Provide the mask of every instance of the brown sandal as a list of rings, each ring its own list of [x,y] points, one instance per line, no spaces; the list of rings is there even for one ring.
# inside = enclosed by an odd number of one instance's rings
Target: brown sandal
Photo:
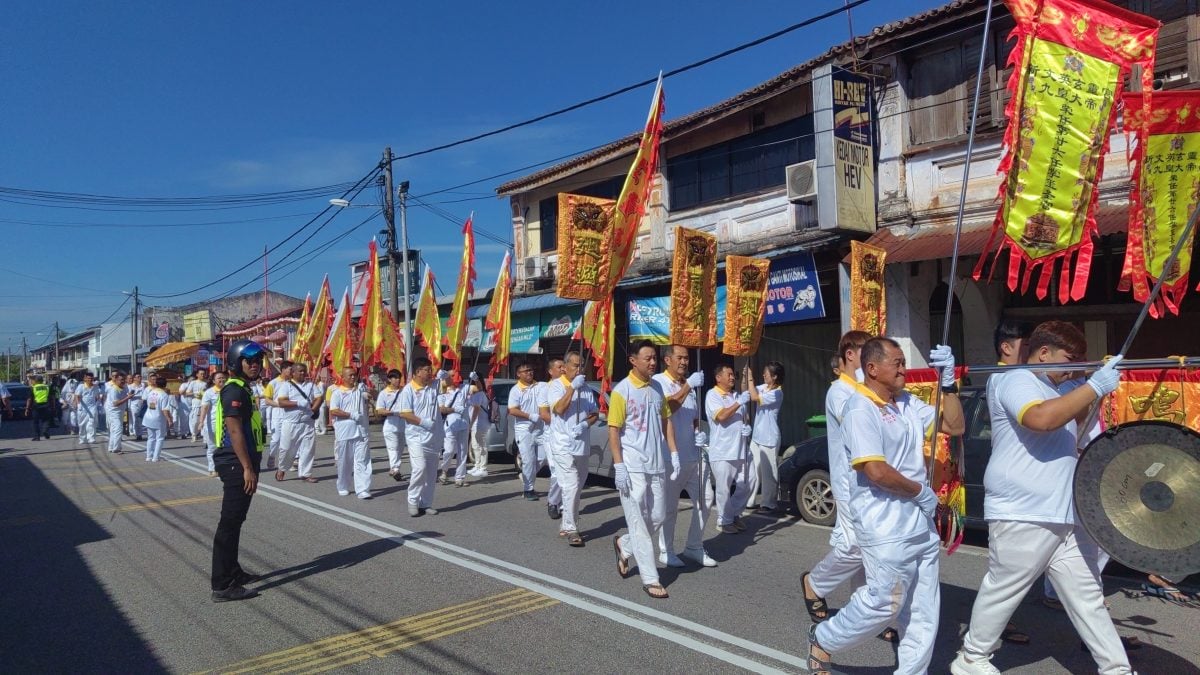
[[[573,547],[584,547],[584,540],[577,531],[566,532],[566,538],[569,545]]]
[[[286,472],[282,471],[276,471],[275,476],[275,481],[283,481],[286,477]]]
[[[649,597],[656,599],[667,599],[669,596],[665,588],[661,584],[655,583],[657,584],[651,584],[643,585],[643,589]]]
[[[311,483],[316,483],[320,482],[314,477],[308,476],[310,477],[305,477],[302,479],[306,482]]]

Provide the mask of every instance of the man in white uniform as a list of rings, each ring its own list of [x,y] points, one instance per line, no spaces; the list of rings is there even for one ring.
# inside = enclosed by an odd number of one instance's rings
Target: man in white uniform
[[[128,386],[129,392],[132,396],[128,403],[128,411],[127,434],[135,437],[139,442],[142,438],[141,429],[141,420],[144,409],[144,402],[143,393],[146,387],[143,383],[141,373],[135,373],[130,379]]]
[[[706,394],[705,406],[710,428],[708,453],[716,486],[715,503],[717,514],[717,528],[722,533],[733,534],[747,529],[741,520],[740,515],[749,498],[748,483],[747,453],[743,441],[743,430],[747,428],[745,424],[745,405],[749,400],[749,393],[737,393],[733,367],[727,364],[717,365],[714,376],[717,385]],[[738,488],[731,497],[730,493],[735,482]]]
[[[370,499],[371,463],[365,427],[368,411],[365,389],[360,385],[357,371],[352,367],[345,367],[342,372],[343,384],[335,387],[329,401],[329,413],[334,422],[335,444],[335,462],[337,470],[337,487],[339,495],[348,496],[352,488],[358,499]]]
[[[181,407],[186,403],[186,413],[181,409],[181,416],[186,414],[189,431],[193,441],[202,439],[202,426],[204,422],[200,410],[204,393],[209,387],[207,370],[196,370],[193,379],[180,388],[180,397]]]
[[[295,363],[292,368],[293,378],[282,383],[275,390],[278,411],[282,418],[280,425],[280,451],[275,477],[277,481],[286,478],[284,467],[291,467],[294,460],[299,462],[299,476],[307,482],[316,484],[317,480],[312,476],[315,442],[314,416],[322,401],[317,392],[317,386],[309,380],[307,366],[302,363]]]
[[[293,362],[284,359],[280,364],[280,374],[264,386],[262,393],[265,416],[270,435],[266,457],[268,470],[274,470],[276,459],[279,453],[280,431],[282,416],[276,402],[277,395],[275,390],[281,384],[291,379]],[[289,467],[278,467],[284,469]]]
[[[79,383],[75,378],[71,377],[66,382],[60,392],[60,400],[62,415],[62,421],[65,429],[68,434],[77,433],[77,418],[74,395]]]
[[[586,384],[582,369],[582,360],[579,352],[568,352],[564,358],[564,375],[548,384],[547,399],[550,403],[551,419],[550,432],[551,436],[550,459],[556,466],[558,481],[562,491],[560,535],[573,547],[584,546],[577,524],[581,492],[588,472],[589,438],[590,427],[598,418],[597,394]]]
[[[988,403],[992,433],[992,455],[985,473],[985,518],[989,524],[989,566],[978,593],[962,648],[950,668],[955,675],[991,674],[999,672],[990,662],[1006,623],[1037,577],[1044,572],[1049,576],[1070,619],[1104,675],[1131,673],[1130,665],[1105,604],[1096,555],[1085,550],[1093,543],[1077,531],[1073,506],[1073,475],[1077,460],[1076,422],[1094,403],[1116,389],[1119,382],[1116,357],[1089,378],[1086,385],[1060,396],[1057,386],[1072,376],[1066,372],[1011,371],[990,388]],[[1029,337],[1027,364],[1065,363],[1086,358],[1086,338],[1076,326],[1059,320],[1040,324]]]
[[[473,477],[488,477],[488,459],[487,436],[488,429],[491,423],[490,414],[490,400],[486,391],[476,376],[472,380],[472,385],[468,399],[470,423],[470,447],[474,466],[469,472]]]
[[[220,398],[221,390],[227,378],[225,371],[219,371],[213,374],[212,381],[213,385],[203,394],[201,401],[201,426],[202,436],[206,444],[206,456],[208,469],[210,477],[217,477],[214,454],[217,449],[217,444],[215,432],[217,422],[218,404]]]
[[[664,496],[664,521],[658,533],[659,564],[675,567],[684,567],[683,557],[705,567],[716,567],[716,561],[709,557],[703,546],[703,532],[712,504],[712,491],[707,489],[711,477],[701,459],[696,442],[699,408],[697,391],[703,384],[703,372],[697,371],[688,375],[689,359],[688,349],[684,346],[672,345],[664,348],[663,355],[666,367],[664,372],[653,376],[663,392],[670,409],[675,448],[680,462],[680,472],[678,478],[666,480]],[[691,516],[686,545],[681,555],[675,553],[675,533],[680,497],[683,490],[687,491],[692,503]]]
[[[768,513],[777,513],[778,473],[778,461],[780,441],[780,432],[778,418],[783,402],[782,386],[786,375],[782,364],[777,361],[770,361],[763,368],[763,384],[755,386],[752,370],[747,366],[744,371],[745,390],[757,407],[754,414],[751,439],[749,444],[750,460],[750,480],[748,486],[749,502],[747,506],[753,506],[761,484],[762,493],[758,509]]]
[[[99,412],[99,404],[102,398],[100,388],[95,385],[92,372],[86,372],[83,377],[83,382],[75,389],[74,403],[77,413],[77,425],[79,436],[79,444],[90,444],[95,442],[96,425]]]
[[[443,452],[439,466],[441,484],[449,485],[448,471],[450,460],[456,460],[454,483],[457,488],[466,486],[468,445],[470,431],[467,416],[469,385],[465,384],[460,387],[454,387],[450,379],[442,380],[444,390],[438,399],[439,406],[445,413],[445,427]]]
[[[838,344],[838,377],[830,386],[825,399],[826,432],[831,490],[836,506],[836,521],[829,538],[830,550],[815,567],[801,576],[807,611],[812,621],[817,624],[830,616],[825,598],[845,581],[852,580],[855,588],[862,586],[865,581],[861,552],[850,521],[848,503],[853,472],[843,443],[842,430],[842,414],[845,403],[856,391],[861,373],[859,357],[862,346],[872,337],[864,331],[853,330],[843,335]]]
[[[669,596],[659,580],[653,542],[662,524],[666,480],[678,481],[681,469],[680,460],[675,445],[670,409],[660,385],[653,377],[657,364],[656,348],[648,339],[633,343],[629,351],[630,373],[612,390],[608,416],[610,449],[612,453],[615,485],[619,493],[628,532],[622,536],[614,536],[613,541],[619,575],[624,579],[629,573],[628,558],[633,557],[645,591],[651,598],[664,599]]]
[[[406,438],[412,470],[407,491],[408,513],[411,518],[426,515],[437,515],[437,511],[432,505],[436,483],[438,460],[442,451],[444,431],[443,412],[438,403],[438,392],[430,359],[423,357],[413,359],[413,371],[408,383],[401,392],[399,405],[400,413],[406,424]],[[437,382],[450,375],[444,371],[437,371]]]
[[[389,475],[397,482],[404,480],[401,469],[404,441],[405,423],[400,415],[399,400],[403,388],[401,371],[392,368],[387,374],[388,383],[379,393],[375,404],[376,414],[384,417],[382,431],[388,456],[389,466]]]
[[[523,498],[528,501],[537,501],[538,497],[534,489],[536,475],[540,467],[537,446],[542,434],[542,422],[538,412],[538,405],[534,380],[534,371],[531,363],[527,362],[520,365],[517,370],[517,381],[510,390],[507,403],[508,414],[513,420],[514,434],[521,463]]]
[[[535,396],[538,407],[538,414],[542,422],[542,432],[538,441],[538,461],[549,466],[550,482],[546,497],[548,517],[553,520],[561,519],[562,491],[557,478],[557,466],[551,459],[551,447],[554,441],[549,427],[552,421],[551,410],[552,402],[548,399],[550,384],[563,376],[563,359],[551,358],[547,365],[548,380],[535,385]]]
[[[903,352],[894,340],[876,337],[864,344],[861,352],[865,381],[843,407],[842,430],[844,444],[856,473],[851,482],[849,510],[862,553],[868,583],[855,592],[847,606],[827,621],[813,624],[810,630],[809,669],[815,673],[830,673],[830,654],[841,652],[875,635],[895,620],[900,639],[895,672],[903,675],[927,673],[932,655],[940,611],[939,564],[940,542],[933,519],[939,499],[926,483],[924,439],[931,431],[935,410],[904,390],[906,367]],[[957,392],[953,355],[948,347],[938,346],[930,353],[930,365],[941,370],[941,385],[944,393],[941,431],[960,436],[966,425]]]
[[[113,371],[110,381],[106,385],[106,391],[104,399],[104,405],[108,435],[108,444],[107,449],[108,453],[120,454],[122,437],[125,426],[123,419],[129,400],[133,398],[135,394],[130,393],[125,386],[125,373],[118,371]]]

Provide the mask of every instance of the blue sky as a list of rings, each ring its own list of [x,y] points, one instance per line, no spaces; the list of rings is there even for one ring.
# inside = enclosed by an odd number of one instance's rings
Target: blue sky
[[[7,2],[0,50],[5,103],[0,123],[0,187],[130,197],[191,197],[283,191],[355,181],[371,171],[386,144],[399,155],[503,126],[618,88],[751,40],[843,4],[843,0],[735,2],[647,3],[478,2],[440,3],[210,2]],[[22,331],[35,346],[56,319],[66,330],[86,327],[112,315],[135,284],[147,294],[172,294],[206,284],[246,264],[319,213],[329,197],[279,204],[207,210],[151,211],[139,204],[114,210],[70,202],[14,203],[10,192],[0,200],[0,349],[18,348]],[[651,91],[648,87],[563,116],[465,146],[396,163],[396,181],[407,179],[415,196],[594,147],[636,130],[644,121]],[[849,25],[841,15],[665,81],[668,120],[725,99],[849,38]],[[380,217],[307,262],[271,273],[272,289],[302,297],[328,272],[336,295],[349,282],[348,263],[364,258],[368,239],[384,225]],[[461,239],[456,225],[420,206],[409,207],[410,245],[424,251],[444,291],[453,288]],[[493,198],[498,179],[426,198],[458,220],[474,210],[478,229],[511,241],[508,201]],[[874,0],[851,11],[855,33],[943,4],[928,0]],[[224,282],[163,304],[197,302],[239,287],[262,289],[261,261]],[[369,209],[347,209],[297,252],[295,259],[364,220]],[[481,237],[477,240],[479,286],[493,285],[504,247]],[[355,199],[357,204],[378,204],[373,187]]]

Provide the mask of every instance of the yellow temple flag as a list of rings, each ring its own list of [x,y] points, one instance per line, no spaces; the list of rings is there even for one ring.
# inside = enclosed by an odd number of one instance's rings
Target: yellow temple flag
[[[470,296],[473,292],[476,276],[474,268],[475,258],[474,240],[471,217],[469,217],[463,228],[463,249],[457,285],[445,336],[445,359],[455,365],[450,370],[457,372],[461,358],[462,344],[467,332],[469,303]]]
[[[662,119],[665,108],[662,77],[660,73],[639,147],[625,181],[612,216],[611,230],[612,234],[607,288],[610,294],[625,274],[631,263],[639,229],[657,169],[659,149],[662,132]]]
[[[366,278],[367,294],[359,325],[361,341],[360,353],[363,366],[380,364],[387,368],[404,369],[404,347],[395,322],[383,306],[376,241],[372,240],[369,245],[368,269]]]
[[[295,362],[303,362],[303,339],[308,329],[311,322],[312,304],[311,293],[307,293],[299,323],[293,339],[292,349],[289,354],[289,359]]]
[[[351,331],[350,305],[351,305],[349,289],[346,289],[330,329],[328,337],[322,349],[322,355],[328,355],[330,359],[329,366],[335,378],[340,381],[342,369],[353,364],[353,349]]]
[[[434,288],[435,277],[430,266],[426,265],[419,296],[417,309],[413,327],[415,331],[421,338],[421,343],[428,349],[428,357],[435,369],[441,369],[441,322],[438,312]]]
[[[494,332],[495,342],[491,368],[488,377],[489,383],[499,370],[509,360],[511,349],[511,313],[512,293],[511,252],[506,252],[499,273],[491,305],[485,320],[485,328]]]
[[[600,376],[604,391],[610,390],[613,368],[613,361],[615,329],[612,295],[603,300],[586,302],[579,330],[575,337],[581,338],[585,347],[591,351],[594,365]]]
[[[296,359],[304,363],[314,370],[319,367],[323,350],[332,318],[332,303],[328,275],[325,276],[318,298],[310,318],[309,324],[302,338],[299,338],[300,345],[300,351]]]

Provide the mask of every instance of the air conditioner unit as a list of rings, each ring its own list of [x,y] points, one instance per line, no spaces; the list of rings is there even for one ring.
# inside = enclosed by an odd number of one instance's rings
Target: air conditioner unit
[[[525,272],[524,277],[527,279],[534,279],[543,277],[546,272],[546,259],[542,256],[534,256],[525,259]]]
[[[788,201],[795,202],[813,200],[817,195],[816,160],[810,160],[785,167]]]

